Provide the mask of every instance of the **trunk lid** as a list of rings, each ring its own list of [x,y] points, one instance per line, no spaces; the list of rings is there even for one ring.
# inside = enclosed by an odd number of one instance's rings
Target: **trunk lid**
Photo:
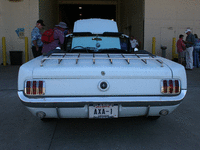
[[[38,67],[33,70],[33,79],[44,79],[46,83],[46,94],[44,95],[55,96],[100,96],[104,95],[108,96],[123,95],[157,95],[161,94],[160,89],[160,83],[162,79],[172,78],[172,74],[171,69],[160,60],[150,58],[146,55],[122,54],[66,54],[60,63],[61,56],[52,56],[43,62],[41,67]],[[101,82],[106,82],[109,87],[107,90],[103,90],[99,87]]]

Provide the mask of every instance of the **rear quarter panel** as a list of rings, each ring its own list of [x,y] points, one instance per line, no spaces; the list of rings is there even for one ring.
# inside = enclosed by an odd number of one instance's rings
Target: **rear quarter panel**
[[[38,67],[40,66],[41,61],[43,57],[44,56],[40,56],[36,58],[35,58],[24,64],[20,67],[18,75],[18,90],[24,90],[24,81],[28,80],[33,79],[33,70]]]
[[[185,69],[183,65],[177,63],[170,60],[160,57],[161,58],[162,58],[163,62],[171,68],[172,72],[172,78],[176,79],[180,79],[181,81],[181,89],[186,90],[187,88],[187,77]]]

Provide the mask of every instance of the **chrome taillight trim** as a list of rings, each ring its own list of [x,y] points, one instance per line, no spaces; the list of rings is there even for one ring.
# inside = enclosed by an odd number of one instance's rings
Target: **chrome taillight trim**
[[[162,80],[161,81],[161,93],[169,95],[175,95],[180,94],[181,90],[181,81],[178,79],[164,79]],[[164,81],[167,81],[167,92],[164,90],[166,89],[164,85]],[[173,87],[172,92],[170,92],[171,90],[170,91],[171,88],[169,84],[172,80],[172,83]],[[177,86],[178,90],[176,92],[176,83],[178,83],[178,88]]]
[[[32,96],[36,96],[41,95],[39,96],[44,95],[45,95],[45,89],[46,85],[44,80],[30,80],[26,80],[24,84],[25,84],[24,87],[24,91],[25,95]],[[39,91],[39,82],[42,81],[43,83],[42,91]],[[33,82],[36,82],[36,92],[34,95],[33,90]],[[27,82],[29,82],[30,81],[30,94],[28,91]]]

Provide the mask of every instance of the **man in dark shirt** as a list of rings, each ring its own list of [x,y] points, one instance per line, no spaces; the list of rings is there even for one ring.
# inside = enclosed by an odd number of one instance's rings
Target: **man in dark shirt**
[[[186,69],[192,70],[193,68],[193,46],[195,42],[195,38],[193,34],[192,34],[190,29],[187,29],[185,32],[187,35],[185,43],[186,43]]]
[[[32,50],[34,58],[40,56],[42,53],[41,54],[43,43],[41,40],[41,37],[42,35],[40,31],[45,26],[43,22],[43,20],[38,20],[35,27],[34,28],[31,33],[31,36]]]

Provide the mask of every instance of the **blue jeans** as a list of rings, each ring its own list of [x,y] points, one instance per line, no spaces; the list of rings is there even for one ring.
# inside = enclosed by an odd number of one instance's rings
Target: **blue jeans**
[[[193,55],[193,60],[194,58],[193,63],[194,67],[199,68],[200,67],[199,60],[199,56],[200,48],[194,48]]]

